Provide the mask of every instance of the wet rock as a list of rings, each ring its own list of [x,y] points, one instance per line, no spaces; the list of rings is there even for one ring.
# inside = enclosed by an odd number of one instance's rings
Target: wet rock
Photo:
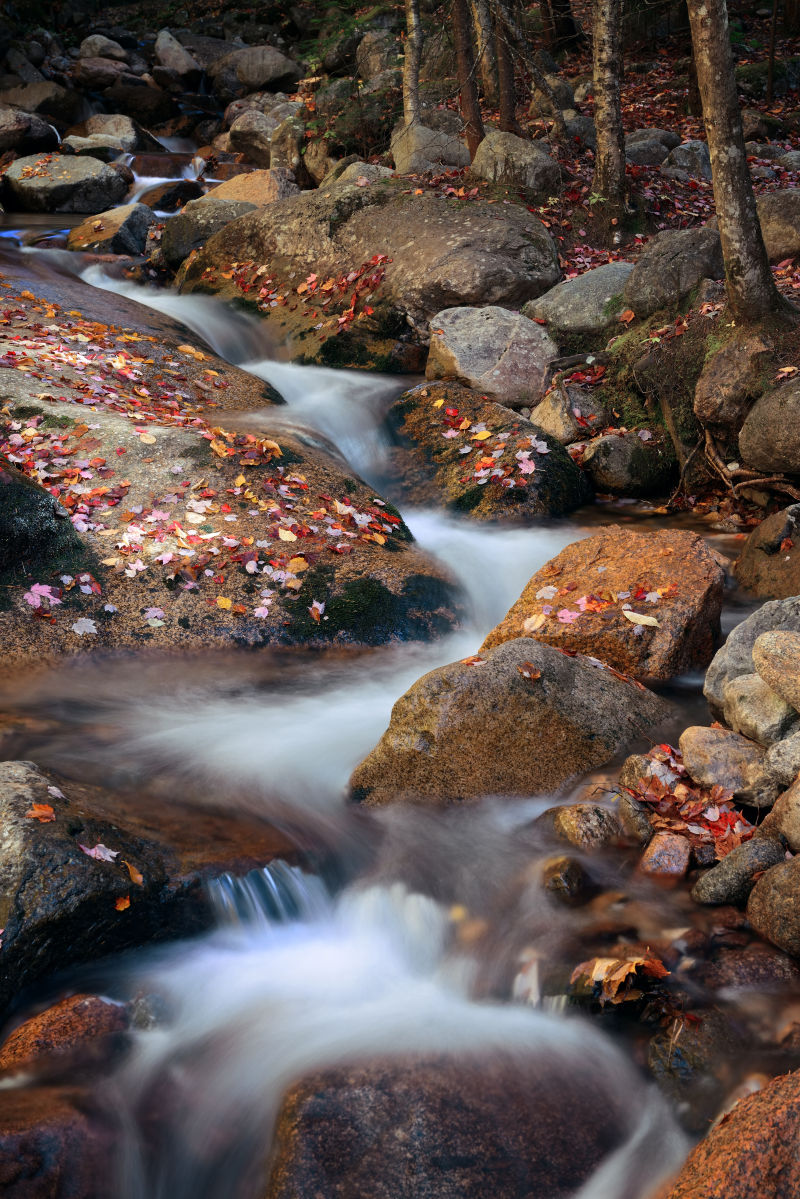
[[[800,382],[791,380],[763,394],[749,411],[739,433],[739,448],[742,460],[747,465],[772,474],[786,472],[793,474],[800,473]]]
[[[685,767],[693,780],[705,787],[719,786],[733,793],[734,799],[759,807],[770,807],[779,793],[780,787],[765,769],[763,747],[728,729],[693,726],[685,729],[678,740]]]
[[[794,257],[800,250],[800,199],[795,188],[785,188],[760,195],[757,200],[757,210],[766,249],[771,262],[778,262],[787,257]]]
[[[754,877],[785,860],[785,844],[779,836],[762,835],[755,837],[732,850],[712,869],[702,874],[692,889],[691,895],[696,902],[711,905],[732,904],[741,905],[745,903],[754,885]]]
[[[690,842],[685,838],[676,834],[660,831],[652,836],[639,863],[639,869],[646,874],[675,878],[682,878],[688,869],[691,850]]]
[[[761,633],[754,642],[752,652],[754,665],[758,674],[771,689],[796,711],[800,708],[800,644],[800,633],[779,629]]]
[[[598,397],[574,387],[557,386],[550,389],[531,412],[531,421],[561,444],[566,445],[576,442],[588,431],[596,431],[608,425],[608,415]]]
[[[156,219],[150,207],[140,202],[112,209],[88,220],[70,230],[67,241],[69,250],[90,251],[117,254],[140,255],[144,253],[149,229],[155,223]]]
[[[648,1065],[659,1086],[676,1104],[684,1127],[693,1132],[704,1132],[717,1112],[728,1088],[728,1074],[732,1057],[745,1051],[748,1046],[743,1030],[735,1024],[728,1013],[718,1008],[707,1008],[678,1019],[667,1030],[658,1033],[651,1039],[648,1049]]]
[[[471,166],[471,173],[479,178],[495,183],[521,188],[542,199],[557,191],[561,180],[561,173],[559,165],[540,143],[526,140],[511,133],[489,130],[481,142]]]
[[[666,763],[643,754],[637,753],[626,758],[621,770],[619,780],[620,785],[634,790],[646,787],[647,782],[653,778],[658,779],[672,789],[676,783],[680,781],[681,776]]]
[[[597,534],[568,546],[533,576],[502,622],[485,638],[484,649],[525,634],[555,646],[593,656],[629,676],[665,680],[706,664],[719,631],[723,578],[722,571],[699,535],[674,529],[646,533],[612,525]],[[638,625],[623,614],[627,603],[631,612],[659,620],[658,626]]]
[[[623,793],[614,796],[616,808],[622,830],[625,836],[641,845],[646,845],[653,835],[653,828],[648,813],[647,806],[639,802],[630,795]]]
[[[15,1088],[0,1092],[0,1188],[6,1199],[49,1199],[52,1195],[64,1199],[112,1199],[114,1170],[110,1163],[114,1160],[117,1144],[112,1116],[102,1113],[88,1103],[85,1095],[78,1087]]]
[[[575,335],[594,336],[604,334],[618,323],[618,314],[622,307],[622,294],[627,280],[633,268],[633,263],[615,262],[602,265],[574,278],[563,281],[537,299],[528,302],[523,309],[524,314],[534,319],[544,320],[552,337],[558,342]]]
[[[513,1067],[510,1057],[479,1057],[456,1063],[445,1057],[373,1062],[326,1071],[303,1080],[288,1093],[280,1115],[267,1199],[286,1199],[303,1194],[346,1196],[350,1199],[454,1199],[466,1195],[491,1195],[498,1199],[518,1199],[539,1192],[551,1199],[567,1199],[620,1138],[619,1115],[614,1102],[592,1103],[587,1091],[579,1093],[570,1086],[571,1070],[527,1062],[524,1052]]]
[[[573,510],[586,500],[590,494],[582,474],[562,448],[533,425],[502,406],[456,384],[433,383],[419,386],[401,395],[388,410],[387,423],[399,445],[392,455],[392,475],[401,482],[406,501],[441,505],[473,519],[517,521],[547,514],[557,515]]]
[[[176,115],[177,110],[176,103],[172,96],[160,88],[138,81],[134,83],[130,81],[132,77],[127,76],[117,80],[105,93],[105,98],[109,106],[116,112],[130,116],[148,127],[160,125],[168,121]]]
[[[792,784],[777,800],[759,827],[759,831],[766,835],[781,837],[793,854],[800,852],[800,789],[794,776]]]
[[[605,762],[635,734],[640,722],[650,725],[667,712],[664,702],[578,657],[570,658],[532,639],[521,638],[481,653],[482,663],[458,662],[436,669],[418,681],[395,703],[389,728],[378,745],[356,769],[350,782],[353,799],[374,806],[398,800],[433,804],[475,799],[484,795],[532,795],[555,789],[575,775]]]
[[[769,869],[757,882],[750,894],[747,906],[747,917],[754,930],[771,943],[795,957],[800,956],[800,905],[797,898],[800,893],[800,857],[795,857]]]
[[[434,195],[404,196],[403,180],[382,179],[368,187],[336,182],[275,203],[214,235],[181,274],[182,291],[207,290],[242,301],[240,285],[220,277],[231,261],[261,263],[267,255],[275,285],[291,289],[310,272],[335,279],[379,257],[369,305],[374,310],[338,334],[326,326],[317,331],[318,308],[298,304],[295,313],[287,306],[261,310],[278,340],[286,343],[291,354],[303,353],[305,360],[340,365],[373,363],[380,354],[383,367],[407,352],[408,344],[427,342],[430,318],[444,309],[458,305],[514,307],[551,286],[560,275],[554,242],[543,226],[521,205],[493,206],[476,199],[455,225],[450,211]]]
[[[200,198],[205,194],[203,185],[197,181],[180,179],[155,185],[142,193],[139,198],[139,203],[147,205],[151,210],[171,213],[176,211],[189,201]]]
[[[787,787],[794,782],[800,770],[800,731],[791,734],[784,739],[772,745],[768,750],[765,760],[765,766],[778,782]],[[800,848],[800,834],[797,839],[798,848]]]
[[[90,1056],[95,1060],[114,1052],[114,1047],[120,1044],[129,1026],[129,1018],[125,1006],[96,995],[79,993],[63,999],[23,1022],[0,1044],[0,1071],[23,1071],[46,1068],[66,1059]]]
[[[594,439],[587,444],[581,462],[598,491],[640,496],[659,493],[670,487],[676,472],[676,462],[672,446],[665,434],[643,431],[651,435],[644,441],[635,430],[622,433],[608,433]]]
[[[762,599],[780,599],[800,594],[800,504],[794,504],[769,516],[750,532],[742,551],[734,566],[734,572],[741,586]]]
[[[588,803],[576,803],[557,807],[546,811],[540,819],[552,827],[554,834],[559,838],[583,850],[601,849],[619,840],[621,833],[621,825],[614,812],[606,807]]]
[[[237,219],[255,210],[255,204],[227,199],[210,199],[205,196],[187,203],[181,211],[166,224],[161,241],[161,251],[167,265],[174,268],[184,261],[194,249],[203,246],[211,236]]]
[[[689,140],[672,149],[665,161],[664,166],[673,167],[686,171],[692,178],[710,181],[712,177],[710,155],[707,143],[699,140]]]
[[[755,669],[752,651],[757,637],[764,632],[781,629],[800,633],[800,597],[792,597],[781,600],[771,601],[763,605],[733,629],[722,647],[715,656],[706,674],[704,693],[713,715],[720,720],[724,715],[724,688],[727,681],[740,675],[753,674]]]
[[[91,213],[102,212],[125,197],[132,180],[131,171],[119,164],[105,164],[92,157],[73,157],[61,155],[43,158],[35,156],[19,158],[7,169],[3,177],[5,195],[15,207],[28,212],[62,212]]]
[[[126,50],[116,41],[101,34],[93,34],[83,39],[79,48],[79,58],[84,59],[105,58],[125,62],[128,56]]]
[[[800,1134],[800,1072],[794,1072],[772,1080],[762,1089],[739,1100],[735,1107],[693,1150],[666,1199],[766,1199],[796,1199],[795,1145]]]
[[[462,307],[451,308],[436,314],[431,320],[431,340],[426,372],[427,379],[453,378],[512,407],[536,404],[540,398],[547,366],[558,354],[557,348],[540,326],[524,316],[496,306],[482,308]]]
[[[207,69],[215,94],[225,102],[261,89],[273,91],[290,90],[300,78],[302,73],[298,65],[272,46],[263,45],[234,50],[213,62]]]
[[[10,149],[26,154],[58,149],[58,135],[49,123],[41,117],[6,104],[0,104],[0,154]]]
[[[749,330],[736,330],[732,339],[706,361],[695,388],[694,411],[701,423],[729,431],[738,431],[754,401],[760,396],[769,384],[774,371],[773,349],[771,343],[760,333]]]
[[[31,762],[0,762],[0,914],[5,930],[3,940],[4,967],[0,981],[0,1014],[27,988],[58,971],[122,949],[171,936],[176,938],[209,926],[211,917],[201,880],[229,868],[239,874],[280,856],[296,861],[299,853],[283,836],[258,821],[183,807],[165,815],[163,802],[141,794],[133,805],[108,792],[71,781],[60,786]],[[99,844],[111,851],[109,861],[90,857],[80,846],[92,849]],[[142,882],[133,881],[125,862],[141,875]],[[26,814],[37,811],[42,819]]]
[[[663,308],[676,309],[678,304],[704,278],[721,279],[724,273],[721,245],[718,232],[707,227],[667,231],[659,233],[649,241],[629,276],[623,293],[625,302],[641,319]]]
[[[281,168],[274,168],[269,170],[258,170],[235,176],[211,188],[204,198],[208,201],[224,200],[245,203],[260,207],[300,193],[292,172]]]
[[[456,137],[444,131],[428,128],[420,123],[407,126],[402,126],[395,131],[391,140],[391,153],[397,172],[401,175],[421,173],[443,166],[458,167],[468,166],[470,161],[469,152],[465,144]]]
[[[742,675],[727,681],[723,688],[725,721],[731,729],[767,748],[782,739],[799,719],[797,710],[777,694],[758,674]]]
[[[65,154],[86,155],[96,158],[103,162],[113,162],[125,152],[123,147],[119,141],[101,134],[96,134],[89,137],[70,136],[63,139],[61,143],[61,152]]]
[[[192,86],[200,80],[201,68],[197,62],[183,45],[166,29],[161,29],[158,34],[154,46],[155,56],[161,66],[175,73],[181,80],[183,85]]]
[[[713,960],[702,963],[693,972],[693,977],[709,988],[717,990],[753,990],[758,992],[777,991],[796,988],[800,978],[800,968],[791,957],[762,942],[758,941],[742,948],[724,949],[716,952]]]
[[[81,562],[87,568],[90,558],[69,518],[69,512],[42,486],[25,476],[0,456],[0,580],[7,585],[14,581],[21,583],[46,568],[61,572],[68,571]]]
[[[568,856],[560,856],[546,860],[542,867],[542,886],[548,895],[562,903],[570,905],[583,903],[591,894],[594,889],[592,881],[580,861]]]

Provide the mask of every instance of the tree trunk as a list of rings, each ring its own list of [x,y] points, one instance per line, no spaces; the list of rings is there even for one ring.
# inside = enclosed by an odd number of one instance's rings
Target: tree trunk
[[[783,19],[784,32],[788,35],[795,35],[800,33],[800,0],[784,0]]]
[[[488,0],[470,0],[470,4],[478,52],[478,62],[483,94],[486,102],[496,107],[498,101],[498,67],[492,33],[492,23]]]
[[[597,214],[599,229],[607,242],[615,240],[613,235],[619,232],[624,218],[626,197],[625,152],[621,104],[622,45],[622,0],[594,0],[593,21],[593,81],[595,124],[597,141],[592,191],[598,197]]]
[[[574,47],[583,40],[581,31],[573,15],[570,0],[542,0],[541,9],[544,25],[545,41],[551,52]]]
[[[773,279],[762,236],[748,167],[729,36],[726,0],[689,0],[688,7],[696,67],[711,160],[714,194],[725,268],[727,297],[733,315],[741,319],[755,321],[784,306]]]
[[[566,141],[566,129],[563,115],[550,85],[533,54],[526,38],[513,13],[511,5],[512,0],[490,0],[492,11],[497,23],[498,37],[503,37],[509,46],[513,46],[519,56],[528,68],[536,88],[542,92],[550,102],[552,109],[555,136],[562,142]]]
[[[405,54],[403,68],[403,97],[404,119],[406,126],[421,122],[421,109],[419,87],[419,78],[423,38],[419,7],[419,0],[405,0],[406,30]]]
[[[460,92],[460,107],[461,115],[466,127],[466,137],[471,159],[473,159],[484,134],[476,81],[475,61],[469,10],[467,0],[453,0],[453,22],[457,69]]]
[[[514,64],[511,50],[505,29],[495,20],[495,39],[499,89],[499,127],[501,131],[518,135],[522,132],[516,118],[516,98]]]
[[[687,114],[696,117],[702,117],[702,103],[700,95],[695,62],[693,54],[689,58],[688,81],[687,108]]]

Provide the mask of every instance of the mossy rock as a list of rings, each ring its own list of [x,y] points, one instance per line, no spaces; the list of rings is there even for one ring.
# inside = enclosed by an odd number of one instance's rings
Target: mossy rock
[[[23,581],[48,582],[54,576],[65,573],[74,574],[84,571],[94,572],[96,560],[74,529],[66,509],[42,487],[23,475],[0,456],[0,581],[6,585]]]

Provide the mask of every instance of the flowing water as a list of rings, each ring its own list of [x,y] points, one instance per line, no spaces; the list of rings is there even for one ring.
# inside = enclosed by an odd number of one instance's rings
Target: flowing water
[[[226,875],[209,885],[217,927],[204,937],[132,955],[104,976],[115,994],[155,996],[159,1019],[137,1035],[134,1050],[107,1083],[126,1130],[116,1186],[120,1199],[258,1199],[274,1121],[286,1088],[308,1073],[377,1056],[446,1053],[466,1062],[481,1054],[506,1059],[530,1087],[532,1107],[553,1079],[617,1114],[620,1146],[579,1192],[580,1199],[643,1199],[686,1151],[668,1107],[622,1049],[598,1029],[567,1011],[554,988],[529,972],[518,1003],[498,1003],[487,962],[515,972],[519,946],[532,945],[544,964],[577,916],[555,912],[540,889],[531,890],[505,945],[489,950],[458,937],[459,911],[487,912],[522,871],[534,869],[545,851],[530,831],[531,818],[554,800],[507,801],[495,796],[468,812],[389,812],[366,822],[379,830],[380,849],[365,868],[359,855],[374,834],[348,816],[344,795],[348,774],[385,730],[393,702],[423,672],[474,651],[538,567],[568,543],[591,532],[593,516],[529,528],[488,528],[430,510],[403,512],[419,544],[448,566],[465,591],[469,615],[464,629],[430,645],[405,645],[340,655],[241,655],[191,662],[161,678],[151,662],[119,661],[111,678],[106,663],[75,665],[18,687],[19,710],[46,719],[47,729],[29,756],[42,764],[110,783],[157,785],[163,798],[241,805],[285,826],[315,830],[323,844],[335,839],[344,866],[335,886],[281,861],[241,879]],[[386,484],[383,414],[406,381],[281,363],[258,323],[211,300],[140,288],[57,251],[27,251],[56,270],[82,271],[89,314],[106,286],[180,319],[222,356],[274,384],[287,402],[268,416],[313,431],[373,485]],[[661,897],[652,928],[683,918]],[[236,414],[257,428],[259,413]],[[685,692],[695,703],[697,680]]]

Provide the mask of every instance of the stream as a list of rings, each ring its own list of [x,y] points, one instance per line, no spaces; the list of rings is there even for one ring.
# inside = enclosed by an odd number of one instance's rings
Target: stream
[[[208,886],[217,927],[196,939],[140,951],[91,967],[92,984],[120,999],[146,995],[160,1018],[135,1034],[135,1048],[102,1084],[125,1129],[113,1192],[121,1199],[253,1199],[264,1194],[264,1170],[277,1113],[287,1088],[306,1074],[375,1057],[444,1053],[461,1062],[485,1055],[507,1061],[531,1091],[531,1110],[556,1077],[577,1098],[590,1093],[596,1110],[614,1110],[619,1144],[575,1199],[644,1199],[681,1161],[688,1145],[676,1119],[623,1040],[574,1013],[548,979],[546,963],[581,920],[530,889],[513,925],[491,950],[459,937],[456,907],[484,916],[493,911],[516,877],[545,856],[530,823],[542,810],[575,794],[510,801],[494,796],[467,811],[395,810],[357,820],[343,800],[348,775],[385,730],[394,701],[424,672],[473,652],[542,564],[607,518],[664,524],[645,507],[621,504],[526,529],[483,526],[433,510],[402,511],[419,545],[446,565],[464,589],[469,617],[462,630],[431,644],[406,644],[312,659],[282,651],[279,670],[271,669],[269,653],[191,660],[158,678],[151,661],[120,660],[111,678],[102,661],[71,665],[17,686],[20,709],[48,724],[29,755],[44,766],[114,786],[157,785],[160,796],[243,808],[283,827],[308,829],[339,858],[331,879],[279,862],[243,878],[221,877]],[[104,287],[177,318],[225,359],[275,385],[287,402],[277,417],[330,445],[359,475],[392,499],[382,416],[409,380],[291,365],[277,360],[257,322],[210,300],[143,288],[58,249],[19,248],[23,258],[79,275],[87,285],[84,311],[100,310]],[[654,931],[688,924],[685,902],[641,882],[636,899],[648,908]],[[699,677],[678,681],[669,691],[682,705],[682,725],[706,719]],[[509,1004],[496,975],[520,970],[520,948],[531,947],[544,966],[513,985],[519,1002]],[[751,609],[733,595],[726,610],[726,631]],[[606,864],[608,889],[631,885]],[[237,412],[239,427],[258,427],[259,415]],[[717,548],[728,548],[724,535],[710,535]],[[602,779],[587,779],[577,789],[602,786]]]

